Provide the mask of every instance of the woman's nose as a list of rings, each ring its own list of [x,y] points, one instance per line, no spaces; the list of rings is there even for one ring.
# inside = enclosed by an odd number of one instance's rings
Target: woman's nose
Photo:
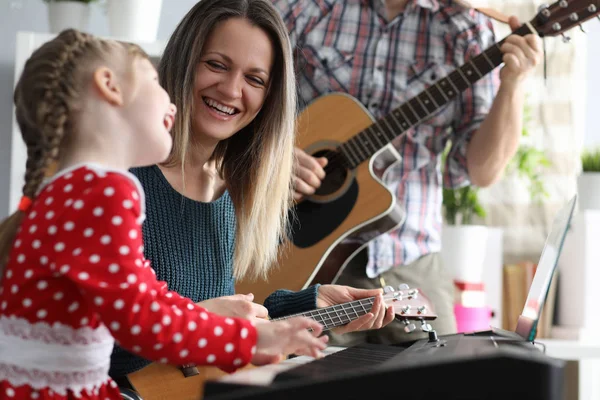
[[[242,94],[243,76],[239,76],[238,74],[231,74],[224,79],[219,86],[220,91],[229,98],[234,99],[240,98]]]

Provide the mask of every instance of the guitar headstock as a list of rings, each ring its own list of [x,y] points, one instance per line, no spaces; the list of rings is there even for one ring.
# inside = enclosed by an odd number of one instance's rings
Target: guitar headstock
[[[540,36],[556,36],[576,26],[580,26],[584,22],[600,14],[600,0],[560,0],[548,6],[544,6],[530,23]]]
[[[433,320],[437,318],[434,306],[425,294],[419,288],[411,288],[405,284],[401,284],[396,291],[392,286],[385,287],[383,297],[387,306],[392,306],[396,315],[396,319],[400,320],[406,325],[405,330],[410,333],[416,329],[415,325],[409,321],[421,321],[423,331],[427,331],[431,330],[431,326],[425,322],[428,320]]]

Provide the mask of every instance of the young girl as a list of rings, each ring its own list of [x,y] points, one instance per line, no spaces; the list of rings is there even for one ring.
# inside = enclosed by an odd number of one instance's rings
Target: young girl
[[[167,289],[167,285],[156,280],[153,270],[144,258],[140,227],[145,217],[144,193],[137,179],[127,172],[127,168],[163,161],[170,152],[172,141],[169,133],[175,117],[175,108],[158,82],[156,70],[137,46],[103,40],[69,29],[38,49],[27,62],[14,94],[17,120],[28,149],[27,169],[20,209],[0,226],[0,265],[4,265],[0,289],[0,398],[37,399],[121,399],[117,385],[108,377],[109,360],[115,339],[123,347],[146,358],[174,364],[208,364],[231,370],[262,357],[299,351],[317,354],[325,346],[326,336],[319,340],[308,332],[309,327],[319,334],[322,326],[306,318],[253,325],[248,320],[218,316]],[[60,167],[51,180],[42,183],[47,167],[56,161]]]

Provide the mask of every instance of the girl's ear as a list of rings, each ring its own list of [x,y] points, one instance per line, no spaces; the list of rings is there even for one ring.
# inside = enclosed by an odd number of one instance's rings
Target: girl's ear
[[[94,71],[93,78],[93,85],[100,96],[111,104],[119,106],[122,106],[124,102],[122,88],[117,79],[115,72],[109,68],[104,66],[100,66]]]

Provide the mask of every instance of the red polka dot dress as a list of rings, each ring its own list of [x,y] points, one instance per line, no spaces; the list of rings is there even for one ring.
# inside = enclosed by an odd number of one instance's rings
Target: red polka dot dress
[[[193,363],[218,366],[230,372],[249,362],[256,347],[256,330],[247,320],[222,317],[208,312],[191,301],[167,289],[166,283],[157,281],[153,270],[143,255],[141,225],[145,217],[143,190],[134,176],[126,172],[108,170],[96,165],[81,165],[61,172],[43,187],[23,220],[12,249],[0,285],[0,399],[121,399],[118,388],[108,375],[111,353],[115,340],[123,347],[145,358],[178,365]]]

